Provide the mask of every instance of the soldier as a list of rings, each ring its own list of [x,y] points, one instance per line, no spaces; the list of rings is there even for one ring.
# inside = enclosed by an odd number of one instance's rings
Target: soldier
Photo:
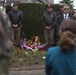
[[[23,12],[18,9],[18,4],[16,3],[14,3],[12,7],[12,9],[9,13],[8,15],[9,15],[10,20],[12,24],[11,24],[13,29],[14,35],[14,42],[16,46],[19,46],[20,42],[20,37],[22,24],[23,16]]]
[[[53,9],[52,5],[47,5],[46,10],[43,14],[42,19],[42,20],[44,27],[44,33],[45,41],[46,43],[49,47],[54,45],[54,28],[53,24],[55,20],[56,16],[56,14],[53,10]]]
[[[8,75],[9,66],[9,62],[11,53],[12,45],[13,37],[12,33],[13,35],[10,21],[8,17],[4,11],[0,10],[0,75]]]

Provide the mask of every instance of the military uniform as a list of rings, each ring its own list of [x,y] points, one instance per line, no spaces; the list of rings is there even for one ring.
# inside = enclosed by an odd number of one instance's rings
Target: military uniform
[[[20,45],[20,39],[21,31],[21,27],[23,19],[23,12],[19,10],[20,9],[14,10],[12,7],[12,10],[8,13],[11,23],[13,30],[14,36],[14,41],[16,45]],[[18,6],[18,5],[14,3],[13,7]],[[19,26],[15,27],[12,25],[16,25],[14,26],[18,25]]]
[[[53,11],[50,12],[46,11],[43,13],[42,20],[44,27],[44,35],[46,44],[52,46],[54,43],[54,28],[53,24],[55,20],[56,16],[56,13]],[[49,28],[49,29],[48,30],[48,28]]]

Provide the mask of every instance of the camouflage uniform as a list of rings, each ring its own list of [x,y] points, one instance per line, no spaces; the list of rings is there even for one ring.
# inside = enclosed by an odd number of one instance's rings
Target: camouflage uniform
[[[12,47],[13,36],[12,33],[13,35],[10,22],[8,17],[5,12],[4,13],[1,9],[0,11],[0,75],[8,75],[9,65],[9,61],[11,53],[11,48],[12,50],[11,46]]]

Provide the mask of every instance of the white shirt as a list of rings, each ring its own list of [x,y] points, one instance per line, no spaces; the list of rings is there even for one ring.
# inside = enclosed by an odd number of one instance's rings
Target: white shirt
[[[64,18],[65,19],[69,19],[69,13],[67,14],[63,14]]]

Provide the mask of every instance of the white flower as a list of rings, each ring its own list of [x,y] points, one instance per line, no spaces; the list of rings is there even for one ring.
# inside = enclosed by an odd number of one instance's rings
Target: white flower
[[[28,52],[27,52],[24,54],[28,54]]]
[[[22,58],[20,58],[19,61],[22,61]]]
[[[41,58],[45,59],[47,57],[44,56]]]
[[[31,51],[36,52],[36,50],[34,49]]]
[[[35,46],[35,50],[38,50],[37,46],[36,48]]]

